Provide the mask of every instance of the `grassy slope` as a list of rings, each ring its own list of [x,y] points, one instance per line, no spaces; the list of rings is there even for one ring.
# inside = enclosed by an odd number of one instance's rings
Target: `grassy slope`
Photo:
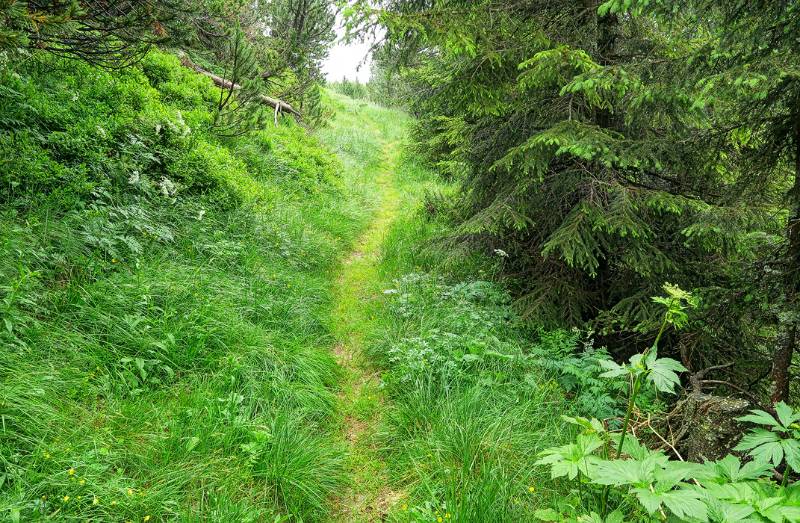
[[[330,185],[314,180],[327,153],[291,125],[248,139],[221,141],[204,132],[215,93],[207,82],[181,69],[173,58],[155,53],[138,69],[116,76],[67,62],[32,63],[3,78],[4,85],[31,102],[29,107],[4,107],[6,120],[30,117],[24,132],[3,135],[5,165],[0,232],[0,286],[4,329],[0,357],[0,518],[122,521],[165,520],[260,521],[290,514],[310,522],[326,518],[330,497],[345,481],[345,451],[335,391],[340,377],[331,350],[334,341],[329,322],[338,263],[368,221],[376,205],[369,167],[380,155],[380,145],[356,118],[340,119],[323,134],[344,160]],[[134,134],[161,156],[157,163],[122,153]],[[165,198],[155,183],[165,172],[174,174],[185,191]],[[193,132],[163,137],[185,120]],[[189,171],[212,189],[192,190]],[[134,186],[132,171],[156,187]],[[39,186],[25,188],[35,170]]]
[[[448,226],[418,211],[425,190],[446,190],[402,152],[407,116],[331,94],[337,117],[318,137],[338,154],[342,164],[291,124],[246,138],[219,140],[209,130],[215,93],[208,81],[182,69],[172,57],[155,52],[139,68],[114,75],[61,60],[33,59],[0,77],[8,102],[0,108],[0,208],[0,291],[2,320],[0,362],[0,514],[21,520],[52,519],[261,521],[287,515],[302,520],[371,520],[386,511],[397,521],[503,521],[528,519],[552,486],[532,465],[534,452],[559,439],[561,397],[521,355],[529,340],[514,323],[504,292],[481,279],[477,264],[442,264],[424,242]]]
[[[563,497],[565,487],[550,480],[547,470],[534,466],[537,452],[569,437],[559,414],[569,412],[561,388],[547,378],[531,353],[571,348],[575,340],[561,333],[552,333],[543,339],[524,331],[511,309],[505,290],[485,280],[491,264],[488,260],[444,257],[430,241],[449,228],[431,210],[435,197],[423,208],[424,196],[454,189],[438,181],[414,160],[411,154],[398,152],[393,179],[399,199],[398,212],[382,243],[378,264],[370,269],[368,282],[359,281],[361,300],[358,327],[366,360],[360,364],[363,370],[379,369],[381,380],[371,402],[363,399],[355,403],[370,424],[372,409],[382,412],[368,442],[385,464],[387,483],[379,489],[390,494],[389,519],[393,521],[423,521],[498,522],[534,520],[533,511],[545,507],[552,497]],[[380,474],[371,474],[375,459],[368,451],[364,456],[362,492],[369,493],[379,490],[373,483]]]

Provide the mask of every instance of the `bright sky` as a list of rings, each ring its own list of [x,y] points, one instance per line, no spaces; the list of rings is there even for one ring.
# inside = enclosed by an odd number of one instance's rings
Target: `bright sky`
[[[347,44],[341,41],[344,31],[340,25],[336,30],[337,34],[337,40],[324,63],[322,69],[328,81],[341,81],[343,77],[352,80],[357,80],[362,83],[366,83],[370,77],[370,65],[371,61],[368,56],[370,46],[370,42],[355,42]]]

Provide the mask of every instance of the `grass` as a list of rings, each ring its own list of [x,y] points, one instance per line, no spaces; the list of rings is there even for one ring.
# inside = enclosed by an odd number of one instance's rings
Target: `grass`
[[[341,101],[336,120],[350,120],[368,133],[366,138],[362,135],[357,140],[379,139],[380,147],[376,154],[362,160],[364,172],[378,188],[374,218],[370,226],[355,245],[355,250],[344,262],[337,282],[336,303],[330,318],[330,326],[337,340],[335,353],[343,373],[339,405],[343,422],[342,432],[348,443],[347,469],[350,479],[347,487],[333,499],[336,521],[374,521],[382,518],[398,494],[388,489],[388,471],[376,447],[375,433],[380,421],[383,408],[383,394],[376,374],[363,353],[363,337],[365,325],[370,321],[370,304],[376,297],[377,263],[384,237],[398,211],[399,197],[394,181],[399,146],[396,140],[404,128],[405,115],[369,104],[351,102],[334,94]],[[342,134],[329,136],[330,140],[342,140]],[[386,121],[393,122],[392,126],[384,125]]]
[[[568,411],[562,389],[537,362],[543,341],[524,329],[512,311],[506,291],[489,281],[494,262],[480,257],[444,257],[431,241],[449,230],[436,208],[452,190],[416,162],[404,145],[409,116],[329,92],[325,97],[337,116],[313,137],[289,122],[239,139],[218,139],[210,129],[215,88],[164,53],[154,52],[137,68],[114,74],[38,55],[0,75],[4,91],[20,94],[0,110],[0,151],[5,165],[0,177],[0,382],[0,518],[13,520],[214,521],[523,521],[565,490],[534,465],[536,451],[566,439],[559,414]],[[550,333],[546,344],[570,350],[575,337]]]
[[[571,435],[559,415],[570,412],[561,387],[544,371],[533,354],[544,349],[538,335],[526,330],[513,312],[506,291],[490,281],[493,260],[453,256],[437,246],[436,239],[445,234],[449,226],[434,210],[438,194],[448,194],[454,188],[438,181],[407,152],[398,156],[394,178],[398,191],[400,211],[386,234],[370,287],[371,299],[362,306],[364,368],[379,369],[382,413],[372,441],[387,469],[387,490],[398,493],[389,509],[388,520],[401,522],[422,521],[531,521],[536,510],[547,506],[551,498],[563,496],[564,486],[551,481],[548,472],[534,465],[538,451],[563,441]],[[574,339],[565,334],[549,333],[547,343],[573,346]]]
[[[380,143],[363,129],[356,107],[351,118],[339,118],[322,134],[344,164],[326,164],[333,154],[290,123],[252,139],[221,142],[209,134],[164,145],[164,158],[176,157],[175,166],[195,165],[194,177],[179,184],[186,192],[167,197],[132,189],[130,169],[117,179],[110,173],[88,173],[79,165],[95,157],[73,157],[48,142],[53,129],[39,127],[46,139],[27,160],[9,147],[3,153],[21,174],[36,157],[59,163],[78,188],[91,183],[89,194],[58,195],[48,180],[27,192],[10,171],[0,221],[0,290],[4,348],[0,355],[0,520],[208,521],[323,520],[330,516],[330,498],[347,483],[346,450],[337,395],[341,376],[332,353],[335,338],[329,320],[334,304],[339,263],[371,219],[378,189],[367,168],[381,157]],[[143,65],[145,71],[155,63],[170,80],[156,89],[135,69],[121,82],[138,104],[123,105],[117,125],[126,132],[152,133],[141,107],[173,119],[178,107],[197,135],[207,107],[202,99],[179,99],[165,86],[199,81],[158,52]],[[62,114],[47,102],[51,92],[73,89],[86,105],[102,94],[78,78],[88,74],[110,85],[116,80],[102,70],[78,70],[55,79],[36,63],[21,68],[18,77],[4,78],[18,89],[30,89],[33,107],[43,119],[49,110],[56,125],[80,126],[88,116],[77,112]],[[125,157],[144,179],[157,180],[158,165]],[[85,143],[114,165],[118,143]],[[233,187],[205,179],[218,160]],[[101,115],[109,109],[100,102],[87,113]],[[193,192],[192,179],[204,188],[209,183],[218,188]],[[321,168],[331,183],[312,181]],[[203,157],[198,165],[181,158]]]

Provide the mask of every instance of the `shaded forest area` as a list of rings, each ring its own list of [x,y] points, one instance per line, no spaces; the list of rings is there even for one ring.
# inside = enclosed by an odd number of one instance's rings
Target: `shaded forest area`
[[[414,150],[444,177],[459,181],[461,189],[456,198],[430,200],[429,208],[449,215],[455,229],[448,239],[453,247],[497,254],[524,317],[543,325],[590,327],[597,341],[622,357],[652,343],[662,322],[659,305],[651,300],[667,281],[691,292],[700,300],[688,326],[662,340],[662,352],[676,356],[688,370],[710,380],[701,386],[725,394],[742,394],[765,405],[790,398],[792,361],[797,339],[800,238],[798,234],[800,143],[797,39],[800,34],[800,8],[796,2],[608,1],[579,2],[383,2],[380,9],[362,8],[351,19],[352,31],[368,32],[381,25],[387,32],[376,50],[377,70],[393,74],[403,86],[390,95],[378,85],[342,85],[353,94],[404,103],[417,118]]]

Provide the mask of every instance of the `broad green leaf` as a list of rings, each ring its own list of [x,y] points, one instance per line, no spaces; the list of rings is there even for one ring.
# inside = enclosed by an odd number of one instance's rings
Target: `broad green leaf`
[[[545,450],[539,454],[540,458],[535,464],[540,465],[550,465],[552,478],[566,476],[570,479],[574,479],[581,472],[588,475],[590,467],[601,459],[592,454],[596,449],[603,445],[603,441],[595,434],[580,434],[576,439],[576,443],[566,445]]]
[[[657,390],[667,393],[674,393],[674,387],[681,384],[677,372],[686,372],[686,368],[679,362],[670,358],[660,358],[648,365],[649,371],[648,379],[653,383]]]
[[[734,483],[717,484],[711,483],[704,485],[705,490],[714,498],[728,501],[734,503],[754,504],[761,497],[758,492],[750,482],[740,482]]]
[[[780,438],[779,434],[763,429],[754,429],[743,437],[734,449],[735,450],[749,450],[761,445],[766,444],[780,442]]]
[[[676,489],[663,494],[663,502],[669,510],[679,518],[683,519],[688,518],[692,518],[704,521],[708,521],[707,510],[705,503],[701,499],[702,495],[694,490],[682,489]]]
[[[646,368],[645,364],[641,363],[644,355],[640,353],[632,355],[629,360],[631,367]],[[652,349],[649,355],[656,355],[656,349]]]
[[[628,373],[626,367],[620,365],[610,360],[598,360],[599,365],[607,371],[602,373],[601,372],[600,377],[616,377],[624,375]]]
[[[770,414],[762,410],[751,410],[750,414],[737,418],[738,421],[744,421],[760,425],[772,426],[780,428],[781,426],[779,422]]]
[[[743,523],[752,520],[748,518],[756,511],[751,505],[730,503],[723,501],[718,501],[712,504],[709,511],[712,520],[722,523]]]
[[[775,405],[775,409],[779,419],[783,426],[787,428],[800,418],[800,413],[796,414],[794,413],[792,408],[784,402],[780,402]]]
[[[784,452],[779,434],[763,429],[754,429],[752,432],[744,436],[734,450],[748,450],[748,454],[753,457],[756,462],[761,463],[771,463],[777,467],[783,460]]]
[[[795,471],[800,471],[800,442],[793,439],[786,439],[781,442],[781,444],[787,464]]]
[[[647,488],[635,488],[633,491],[637,498],[647,511],[652,515],[661,508],[662,504],[677,517],[681,519],[685,519],[689,518],[704,521],[708,521],[708,511],[706,505],[701,499],[702,495],[694,490],[684,489],[669,490],[665,492],[655,492]]]
[[[594,482],[603,485],[631,485],[640,486],[649,485],[655,478],[656,470],[662,468],[658,462],[658,456],[651,455],[641,461],[633,460],[604,460],[597,463],[591,472],[591,477]]]
[[[627,455],[636,460],[642,460],[655,453],[639,442],[638,438],[632,434],[627,434],[623,443],[622,454]],[[614,445],[618,447],[621,436],[621,433],[609,434]]]
[[[648,368],[652,367],[656,362],[658,358],[658,351],[657,347],[652,347],[647,353],[645,359],[645,366]]]
[[[620,510],[615,510],[609,514],[606,518],[606,523],[624,523],[624,515]]]
[[[786,505],[783,497],[775,496],[758,500],[756,504],[756,511],[768,520],[777,523],[782,523],[785,521],[797,521],[800,516],[800,507],[791,507]]]
[[[663,491],[668,489],[687,479],[696,479],[704,474],[705,468],[703,464],[690,462],[672,461],[664,461],[662,469],[656,470],[655,479],[659,490]]]
[[[755,448],[750,451],[749,454],[756,462],[763,463],[771,462],[776,467],[783,461],[784,455],[783,446],[779,443],[768,443]]]
[[[661,496],[652,491],[648,488],[636,488],[632,490],[636,497],[649,514],[653,514],[661,508],[662,500]]]
[[[760,478],[771,468],[770,465],[751,461],[742,466],[739,458],[734,455],[730,454],[716,462],[709,462],[705,464],[713,474],[713,477],[708,477],[704,478],[695,476],[696,479],[713,479],[734,482],[742,481]]]
[[[589,433],[594,432],[600,433],[607,432],[602,422],[594,418],[590,419],[582,417],[573,417],[562,415],[561,418],[568,423],[582,427]]]

